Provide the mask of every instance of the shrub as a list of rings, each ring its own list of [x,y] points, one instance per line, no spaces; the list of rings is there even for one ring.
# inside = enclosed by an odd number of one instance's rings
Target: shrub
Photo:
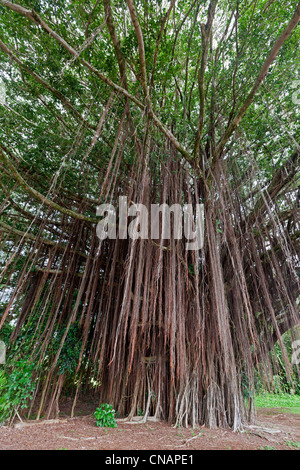
[[[0,371],[0,422],[11,420],[18,412],[18,410],[27,408],[28,402],[33,396],[36,386],[33,377],[33,373],[35,368],[34,364],[28,362],[24,361],[18,361],[11,370],[8,369]]]
[[[115,411],[112,406],[113,405],[105,404],[101,404],[100,407],[96,408],[96,410],[93,415],[96,419],[96,426],[103,427],[108,427],[115,428],[117,425],[115,418]]]

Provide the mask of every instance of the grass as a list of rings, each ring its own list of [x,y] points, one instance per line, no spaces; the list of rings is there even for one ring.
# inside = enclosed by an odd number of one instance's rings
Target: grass
[[[289,411],[293,413],[300,414],[300,395],[291,395],[283,393],[278,394],[264,393],[256,396],[255,401],[256,407],[261,408],[285,408]]]
[[[264,447],[260,447],[259,450],[275,450],[277,449],[273,446],[269,446],[267,445]]]
[[[300,444],[299,442],[287,441],[286,444],[288,447],[293,448],[298,448],[298,449],[300,448]]]

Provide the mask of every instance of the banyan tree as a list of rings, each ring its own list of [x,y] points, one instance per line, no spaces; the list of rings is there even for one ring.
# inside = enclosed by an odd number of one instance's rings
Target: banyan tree
[[[29,408],[37,408],[37,419],[58,414],[60,399],[67,391],[74,399],[73,412],[79,395],[92,391],[100,402],[112,404],[121,417],[150,416],[179,425],[227,426],[237,429],[254,415],[253,398],[257,376],[271,387],[274,368],[270,351],[279,343],[288,380],[294,381],[294,370],[281,335],[290,330],[296,341],[299,322],[299,147],[300,77],[299,73],[300,3],[294,0],[179,0],[70,0],[64,1],[24,0],[19,3],[0,0],[0,319],[0,332],[10,331],[9,348],[35,365],[37,387]],[[158,205],[202,205],[204,212],[204,236],[201,248],[186,250],[186,238],[175,238],[172,223],[170,238],[163,237],[161,219],[157,238],[137,236],[119,236],[99,239],[97,207],[106,203],[118,208],[120,196],[127,196],[129,207]]]

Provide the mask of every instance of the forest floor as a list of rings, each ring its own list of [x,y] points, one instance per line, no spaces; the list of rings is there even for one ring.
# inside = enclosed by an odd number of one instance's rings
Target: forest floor
[[[203,427],[195,429],[187,428],[175,428],[164,422],[157,422],[149,421],[145,423],[133,422],[129,423],[122,420],[117,420],[117,427],[113,429],[97,428],[92,413],[86,414],[88,410],[84,408],[78,409],[75,418],[68,417],[61,409],[61,419],[20,422],[10,427],[6,426],[0,427],[0,450],[142,450],[177,450],[181,451],[210,450],[300,450],[300,415],[280,408],[266,409],[259,409],[255,426],[246,427],[243,432],[234,432],[227,429],[210,429]]]

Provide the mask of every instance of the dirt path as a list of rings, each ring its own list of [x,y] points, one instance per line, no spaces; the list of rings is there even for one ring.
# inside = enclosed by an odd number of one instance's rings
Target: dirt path
[[[83,450],[182,450],[241,450],[275,449],[280,450],[297,449],[294,444],[300,442],[300,415],[294,415],[278,410],[264,410],[259,412],[256,427],[251,427],[242,432],[234,432],[222,429],[215,430],[204,428],[195,429],[173,428],[166,423],[150,422],[143,424],[137,423],[131,424],[118,420],[118,426],[114,429],[96,428],[93,416],[88,416],[41,422],[31,422],[17,425],[13,427],[0,427],[0,450],[22,450],[26,449],[37,450]]]

